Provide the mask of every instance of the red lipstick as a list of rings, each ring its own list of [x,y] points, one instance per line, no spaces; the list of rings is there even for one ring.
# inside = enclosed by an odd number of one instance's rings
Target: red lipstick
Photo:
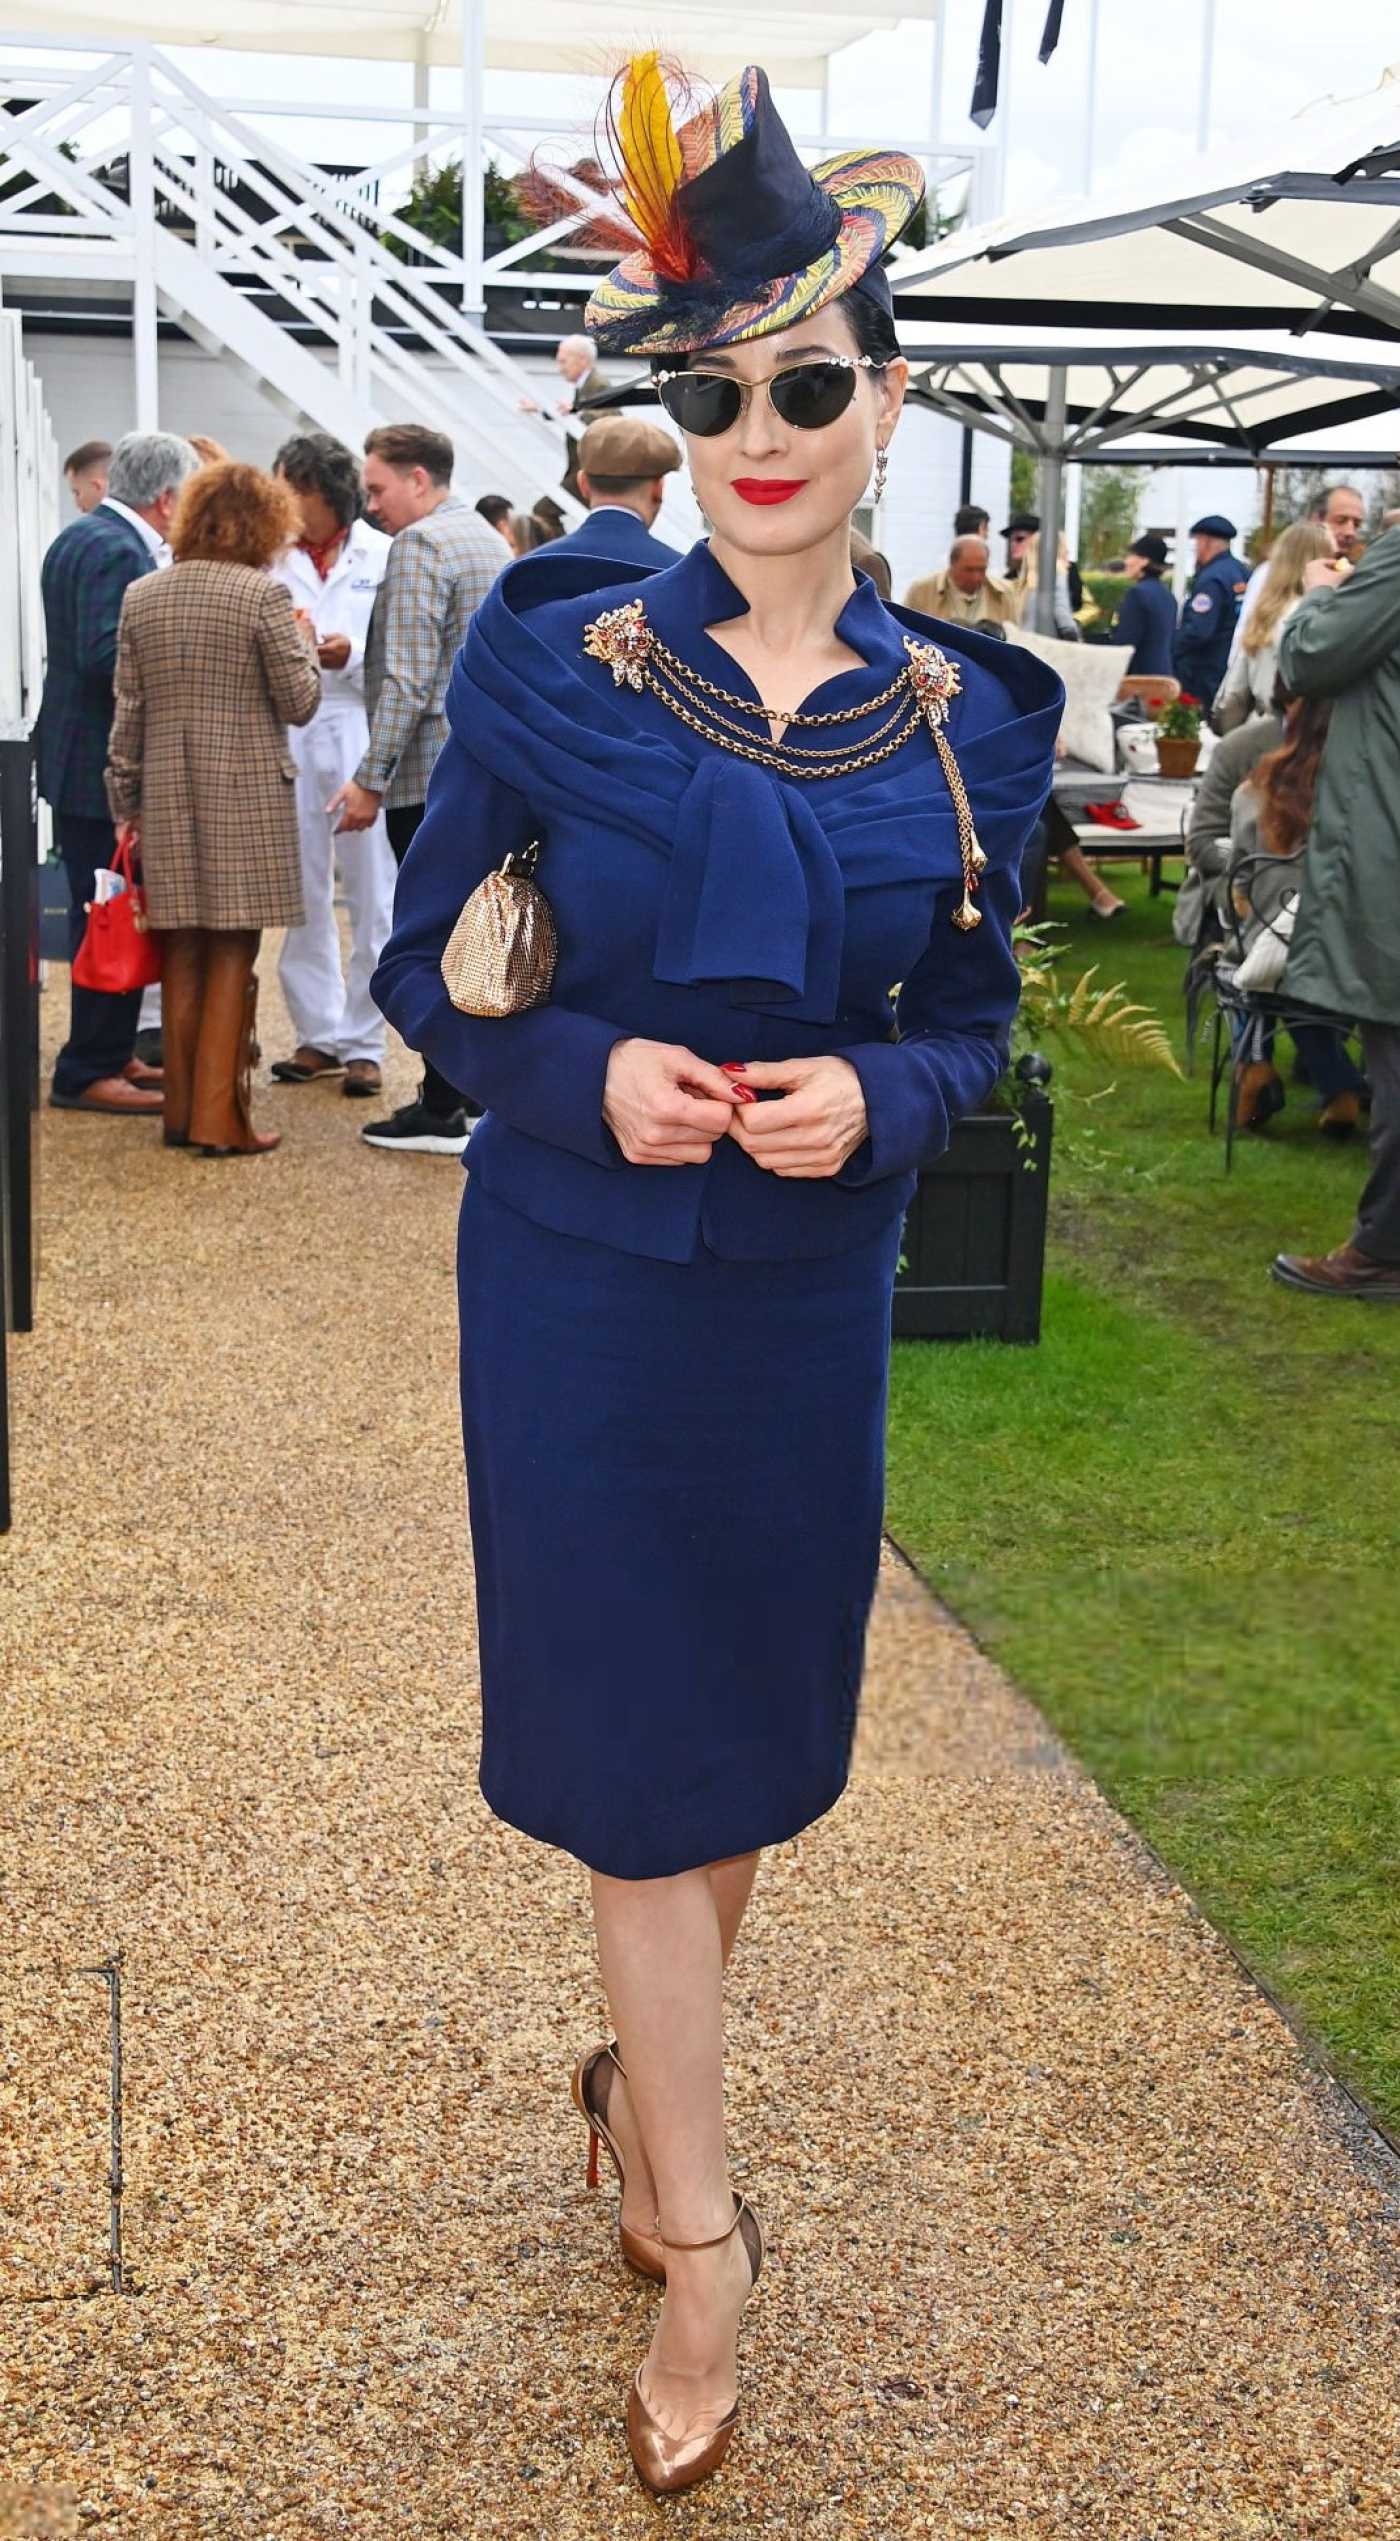
[[[747,478],[732,481],[734,491],[745,501],[755,504],[771,504],[785,502],[804,489],[806,480],[760,480]]]

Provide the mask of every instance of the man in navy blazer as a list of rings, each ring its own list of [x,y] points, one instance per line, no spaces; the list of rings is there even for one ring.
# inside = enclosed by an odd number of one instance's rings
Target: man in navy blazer
[[[665,475],[680,465],[680,450],[670,434],[657,425],[618,413],[600,418],[588,427],[578,444],[578,491],[589,507],[587,519],[563,539],[536,553],[589,553],[658,570],[676,564],[682,551],[650,535],[663,499]]]
[[[168,433],[125,435],[112,454],[107,493],[94,509],[70,522],[50,545],[41,570],[47,641],[46,675],[37,731],[38,791],[49,804],[70,890],[70,949],[75,956],[83,936],[97,868],[110,865],[115,841],[103,778],[114,705],[114,675],[122,604],[129,585],[169,559],[166,540],[180,487],[199,462],[188,442]],[[56,1106],[118,1115],[145,1114],[161,1110],[160,1076],[133,1058],[141,994],[112,995],[72,986],[69,1037],[56,1060],[51,1099]]]

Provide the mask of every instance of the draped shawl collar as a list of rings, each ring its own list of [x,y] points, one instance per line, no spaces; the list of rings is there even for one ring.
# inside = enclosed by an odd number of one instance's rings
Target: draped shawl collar
[[[582,628],[595,614],[638,595],[657,634],[683,659],[737,693],[751,684],[704,627],[744,613],[747,604],[702,540],[673,568],[639,578],[634,564],[539,552],[503,573],[475,613],[448,690],[451,728],[469,753],[527,799],[543,824],[592,804],[606,821],[651,842],[669,863],[652,970],[660,981],[728,983],[731,1003],[820,1023],[837,1014],[847,892],[922,878],[939,887],[961,876],[954,811],[934,753],[921,737],[867,771],[810,782],[786,781],[743,759],[710,747],[677,721],[674,740],[637,716],[638,699],[582,654]],[[1017,857],[1047,792],[1063,692],[1056,676],[1031,652],[886,607],[863,575],[836,628],[870,671],[841,674],[838,703],[855,704],[879,692],[903,665],[905,630],[937,641],[962,670],[964,685],[947,725],[991,864]],[[859,738],[856,721],[828,737]]]

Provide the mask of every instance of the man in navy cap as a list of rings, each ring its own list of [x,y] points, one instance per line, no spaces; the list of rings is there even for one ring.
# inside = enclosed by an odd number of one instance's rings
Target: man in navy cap
[[[1184,693],[1209,708],[1227,669],[1232,637],[1249,570],[1231,549],[1236,527],[1222,515],[1206,515],[1191,527],[1197,566],[1184,602],[1173,649],[1173,669]]]

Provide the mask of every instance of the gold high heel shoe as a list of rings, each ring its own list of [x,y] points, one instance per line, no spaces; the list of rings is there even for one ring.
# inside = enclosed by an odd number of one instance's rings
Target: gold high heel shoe
[[[719,2470],[740,2417],[739,2398],[715,2427],[680,2439],[667,2433],[652,2414],[641,2391],[639,2365],[628,2394],[626,2418],[628,2447],[640,2478],[653,2494],[669,2493],[698,2484]],[[725,2232],[701,2242],[673,2242],[658,2234],[664,2248],[695,2249],[719,2246],[739,2227],[751,2268],[750,2291],[760,2272],[765,2246],[761,2224],[746,2199],[735,2191],[735,2219]]]
[[[611,2084],[610,2063],[626,2078],[615,2040],[585,2052],[575,2067],[571,2085],[572,2098],[589,2129],[587,2186],[597,2187],[599,2174],[598,2151],[600,2141],[607,2145],[621,2187],[625,2188],[625,2169],[618,2143],[605,2122]],[[638,2233],[619,2219],[619,2244],[622,2258],[633,2271],[653,2282],[665,2285],[666,2265],[659,2255],[659,2235]],[[605,2076],[604,2088],[599,2094],[598,2079]]]

